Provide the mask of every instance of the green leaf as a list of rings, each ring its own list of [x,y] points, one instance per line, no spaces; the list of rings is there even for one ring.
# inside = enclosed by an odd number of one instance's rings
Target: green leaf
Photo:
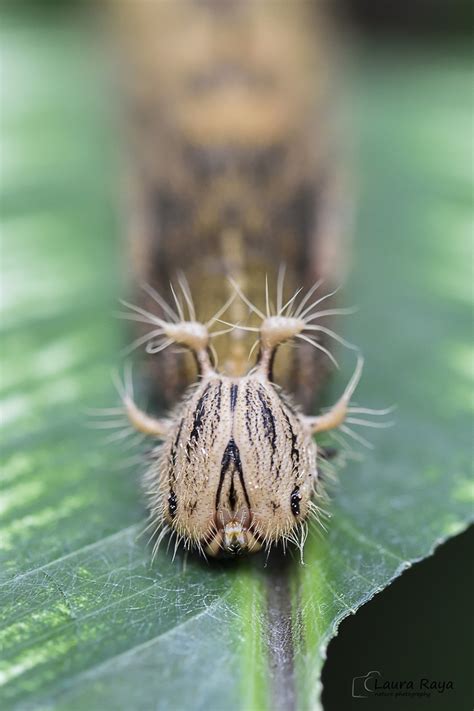
[[[361,177],[354,274],[346,299],[361,306],[348,325],[349,336],[362,346],[368,360],[357,400],[374,408],[397,402],[396,427],[373,434],[375,449],[343,470],[333,496],[328,534],[310,534],[303,567],[295,556],[265,567],[262,559],[210,564],[161,551],[153,565],[143,530],[144,508],[139,486],[140,467],[84,426],[84,408],[108,405],[115,399],[109,376],[121,346],[121,325],[111,316],[122,289],[115,200],[119,168],[114,151],[112,123],[95,35],[82,24],[32,27],[7,21],[1,32],[4,70],[2,132],[2,394],[4,402],[0,545],[1,558],[0,603],[1,629],[0,694],[2,709],[225,709],[318,708],[321,669],[327,645],[342,620],[442,542],[465,528],[472,514],[470,463],[472,356],[469,343],[471,281],[469,220],[471,216],[470,115],[467,55],[432,55],[422,50],[402,54],[373,48],[361,55],[354,71],[353,129],[357,140],[357,174]],[[328,403],[340,391],[350,370],[350,364],[332,385]]]

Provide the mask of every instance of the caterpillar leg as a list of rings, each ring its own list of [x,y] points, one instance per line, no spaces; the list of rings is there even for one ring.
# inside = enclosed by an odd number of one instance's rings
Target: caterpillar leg
[[[316,417],[306,417],[305,419],[313,434],[334,429],[343,424],[348,414],[350,400],[360,380],[364,362],[362,357],[359,354],[355,370],[340,399],[332,406],[328,412]]]

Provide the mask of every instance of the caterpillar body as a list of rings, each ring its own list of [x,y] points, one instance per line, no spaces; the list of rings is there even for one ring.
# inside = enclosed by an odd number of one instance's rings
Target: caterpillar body
[[[305,0],[261,2],[254,0],[136,0],[111,4],[123,66],[122,74],[129,117],[129,243],[135,283],[146,284],[133,303],[126,302],[129,317],[139,326],[134,346],[146,346],[148,385],[171,408],[169,417],[154,417],[138,408],[129,387],[122,390],[125,411],[134,428],[161,441],[145,480],[157,546],[168,531],[187,546],[208,555],[242,555],[282,541],[303,546],[309,515],[318,513],[318,452],[313,434],[342,425],[363,366],[360,356],[348,387],[334,407],[316,418],[305,415],[327,373],[332,356],[328,341],[339,338],[328,326],[328,318],[342,311],[333,304],[335,285],[341,282],[345,209],[335,157],[335,137],[328,108],[329,80],[327,25],[319,5]],[[279,347],[297,340],[299,349]],[[185,353],[176,353],[173,344],[183,347]]]

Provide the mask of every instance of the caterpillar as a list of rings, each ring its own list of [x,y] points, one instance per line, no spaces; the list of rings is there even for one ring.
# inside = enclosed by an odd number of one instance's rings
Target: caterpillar
[[[146,486],[150,504],[152,525],[162,526],[163,534],[171,530],[189,546],[213,557],[222,553],[237,555],[259,550],[281,540],[294,542],[302,548],[307,531],[306,521],[311,512],[317,516],[318,508],[314,500],[318,492],[317,447],[311,435],[336,428],[343,423],[349,410],[349,402],[361,376],[363,360],[358,356],[356,369],[342,396],[328,412],[316,417],[305,416],[273,381],[272,366],[278,347],[290,339],[307,337],[321,327],[313,323],[320,316],[316,309],[324,296],[305,307],[313,286],[293,314],[291,308],[294,298],[284,306],[279,288],[276,313],[271,315],[269,300],[266,315],[253,305],[250,306],[261,319],[260,327],[242,326],[256,333],[259,352],[256,364],[245,375],[237,377],[220,373],[213,365],[210,347],[211,334],[209,329],[216,317],[206,324],[194,320],[194,306],[187,288],[183,283],[183,293],[188,305],[190,318],[186,321],[179,300],[177,314],[167,307],[172,320],[167,321],[130,304],[131,313],[144,318],[154,327],[147,337],[157,350],[176,343],[192,351],[198,366],[199,379],[168,418],[158,419],[144,412],[135,404],[132,392],[122,391],[123,402],[130,422],[139,431],[164,441],[147,476]]]
[[[318,449],[313,435],[341,426],[350,411],[350,399],[362,373],[361,355],[343,395],[329,411],[316,417],[307,415],[334,359],[328,341],[345,342],[329,326],[330,317],[347,312],[333,301],[345,270],[347,208],[337,157],[337,137],[329,107],[331,86],[329,25],[319,3],[302,0],[198,0],[109,2],[118,53],[128,132],[128,238],[132,284],[143,284],[125,315],[138,327],[132,348],[145,347],[147,386],[170,410],[168,417],[157,417],[137,407],[130,387],[121,386],[124,409],[134,429],[159,441],[145,483],[156,550],[167,533],[207,556],[241,555],[289,541],[303,548],[309,517],[319,512]],[[281,348],[296,342],[299,348]]]

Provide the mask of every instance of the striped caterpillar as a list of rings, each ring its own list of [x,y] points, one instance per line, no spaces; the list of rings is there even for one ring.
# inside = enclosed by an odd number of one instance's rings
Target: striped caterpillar
[[[109,0],[129,121],[129,245],[134,283],[145,283],[128,315],[141,329],[132,347],[147,345],[144,371],[150,392],[171,408],[170,417],[158,418],[139,410],[129,388],[121,389],[126,413],[135,429],[162,441],[146,479],[153,531],[157,533],[156,548],[167,531],[207,555],[244,554],[283,540],[303,546],[308,516],[317,513],[317,447],[312,435],[342,424],[361,373],[361,357],[341,399],[328,413],[315,417],[306,416],[329,370],[324,360],[334,360],[327,339],[342,340],[328,326],[328,319],[339,312],[332,299],[344,273],[343,242],[346,207],[336,157],[336,138],[328,99],[331,80],[327,23],[318,3],[304,0],[179,0],[170,3],[157,0]],[[158,293],[184,271],[180,295],[171,287],[176,310]],[[276,306],[272,306],[266,274],[277,274]],[[211,331],[225,314],[226,329]],[[279,348],[288,342],[298,342],[299,348]],[[310,301],[323,284],[325,295]],[[254,367],[248,357],[258,348]],[[176,353],[173,344],[183,347],[186,353]],[[196,309],[209,318],[200,322]],[[325,298],[324,310],[315,310]]]
[[[302,549],[307,532],[306,520],[310,514],[318,515],[318,507],[314,500],[318,494],[317,447],[311,435],[336,428],[343,423],[349,410],[349,402],[361,375],[363,360],[358,356],[356,369],[342,396],[328,412],[315,418],[304,415],[274,382],[272,370],[277,347],[289,340],[299,338],[311,340],[308,335],[323,329],[338,338],[332,331],[313,323],[322,313],[315,310],[325,297],[306,305],[316,286],[307,293],[293,313],[294,296],[283,306],[280,278],[276,313],[271,316],[268,295],[266,315],[250,303],[236,285],[236,290],[261,320],[260,327],[241,327],[258,334],[259,352],[256,365],[245,375],[237,377],[222,374],[213,365],[210,344],[212,334],[209,330],[218,315],[206,324],[196,321],[194,305],[184,281],[182,288],[191,320],[185,320],[181,303],[177,300],[178,314],[165,304],[171,320],[166,321],[129,303],[131,316],[143,319],[154,327],[146,338],[156,351],[175,343],[185,347],[193,353],[198,367],[199,383],[191,388],[169,418],[157,419],[137,408],[131,392],[123,391],[123,402],[129,419],[134,429],[164,441],[148,473],[146,485],[150,503],[152,525],[163,529],[157,541],[170,530],[177,534],[177,539],[207,555],[215,556],[221,553],[236,555],[257,551],[278,541],[293,542]],[[163,304],[157,292],[154,297]]]

